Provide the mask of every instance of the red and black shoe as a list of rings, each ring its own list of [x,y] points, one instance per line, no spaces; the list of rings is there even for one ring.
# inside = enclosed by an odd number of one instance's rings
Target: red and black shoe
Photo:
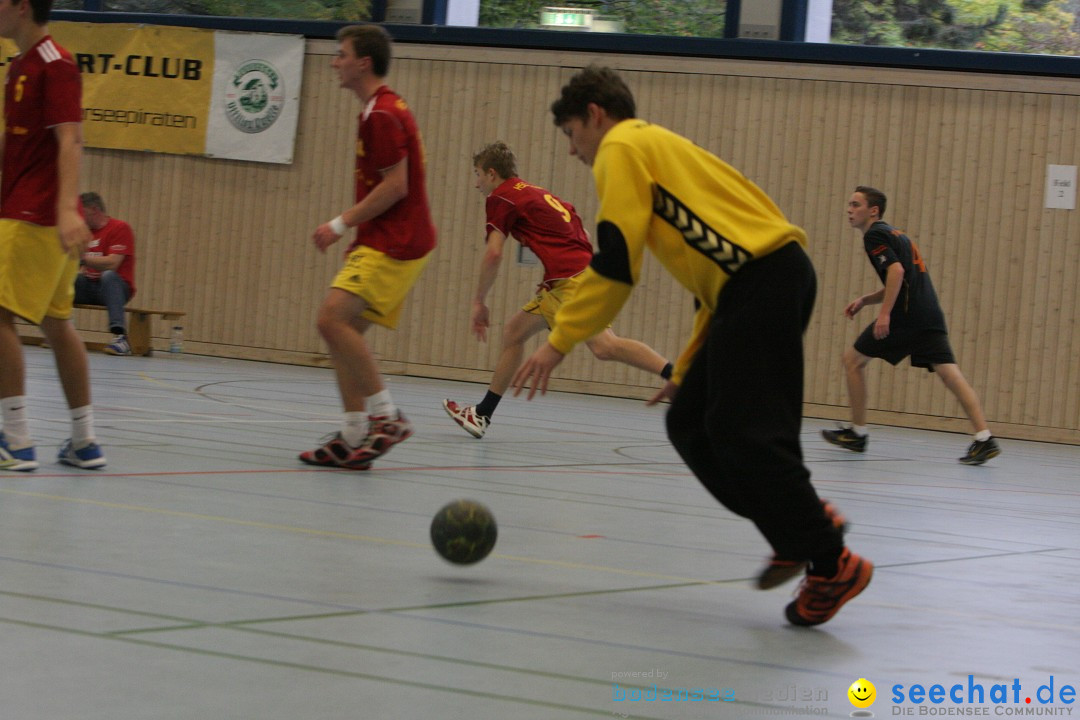
[[[356,470],[369,470],[372,462],[360,453],[360,448],[353,448],[347,444],[340,433],[335,433],[324,438],[322,446],[300,453],[299,459],[306,464],[328,467],[339,467]]]

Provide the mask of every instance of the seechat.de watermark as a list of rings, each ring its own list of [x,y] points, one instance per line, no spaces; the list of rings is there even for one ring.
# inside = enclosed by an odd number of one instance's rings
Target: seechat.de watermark
[[[678,685],[667,680],[669,673],[659,668],[652,668],[648,670],[628,670],[612,671],[612,701],[623,703],[664,702],[698,703],[717,702],[731,702],[735,700],[735,692],[733,688]]]

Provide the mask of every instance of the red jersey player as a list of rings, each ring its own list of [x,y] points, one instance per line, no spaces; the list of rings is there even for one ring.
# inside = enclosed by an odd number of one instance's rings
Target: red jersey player
[[[497,142],[486,146],[473,159],[476,187],[486,195],[486,246],[471,312],[472,331],[480,341],[486,341],[489,324],[489,312],[485,299],[496,278],[507,237],[512,236],[539,258],[544,268],[544,276],[534,297],[508,320],[503,333],[502,348],[495,372],[484,399],[477,406],[462,406],[450,399],[443,400],[444,410],[467,432],[477,438],[484,436],[494,411],[523,357],[524,343],[540,331],[551,327],[554,316],[559,307],[577,288],[580,275],[592,259],[592,246],[574,207],[543,188],[523,181],[517,175],[515,155],[505,143]],[[665,378],[670,377],[671,365],[643,342],[617,337],[609,327],[586,343],[599,360],[617,360],[637,368],[656,373]]]
[[[101,468],[107,463],[94,435],[87,354],[83,344],[70,322],[79,252],[90,241],[90,232],[78,209],[78,177],[82,150],[80,74],[69,52],[52,41],[47,26],[52,0],[0,0],[0,36],[13,39],[20,52],[8,69],[5,90],[2,178],[0,185],[0,408],[4,425],[0,437],[0,470],[30,471],[38,466],[26,416],[24,355],[13,323],[17,316],[39,325],[52,349],[72,419],[72,436],[62,447],[58,461],[82,468]]]
[[[300,454],[300,460],[308,464],[368,470],[373,460],[412,434],[412,426],[396,407],[382,379],[364,334],[372,323],[395,329],[406,296],[426,264],[436,239],[426,194],[423,146],[416,123],[404,100],[383,84],[391,58],[391,41],[385,30],[376,25],[352,25],[338,31],[339,52],[332,62],[342,87],[354,92],[365,106],[360,116],[356,154],[356,203],[333,220],[317,227],[312,239],[319,251],[325,251],[352,227],[358,228],[356,238],[347,251],[346,261],[320,307],[317,328],[329,347],[345,412],[343,428],[318,447]]]

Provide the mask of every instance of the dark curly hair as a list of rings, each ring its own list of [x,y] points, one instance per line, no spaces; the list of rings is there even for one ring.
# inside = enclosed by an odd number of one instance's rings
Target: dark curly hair
[[[551,105],[555,126],[561,126],[572,118],[586,119],[588,115],[588,104],[593,103],[604,109],[611,118],[618,121],[636,117],[636,106],[632,93],[619,75],[612,68],[591,65],[573,76],[568,84],[562,87],[560,98]]]

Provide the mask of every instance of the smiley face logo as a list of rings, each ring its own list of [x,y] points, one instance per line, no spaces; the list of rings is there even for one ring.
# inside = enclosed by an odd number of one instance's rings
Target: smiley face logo
[[[876,688],[872,683],[864,678],[860,678],[849,687],[848,692],[848,698],[852,705],[857,708],[868,708],[873,704],[876,698]]]

